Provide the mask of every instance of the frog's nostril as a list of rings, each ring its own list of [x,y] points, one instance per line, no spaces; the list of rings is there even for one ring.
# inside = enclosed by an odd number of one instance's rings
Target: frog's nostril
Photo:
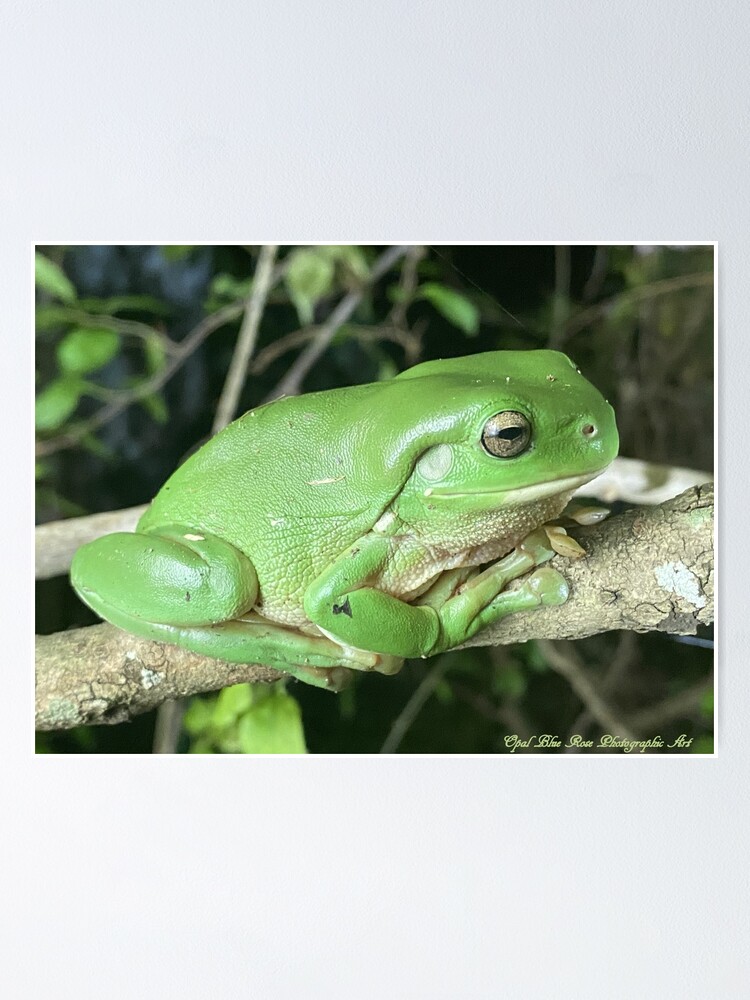
[[[581,431],[584,437],[591,438],[595,437],[597,434],[597,429],[595,425],[591,423],[587,423],[582,426]]]

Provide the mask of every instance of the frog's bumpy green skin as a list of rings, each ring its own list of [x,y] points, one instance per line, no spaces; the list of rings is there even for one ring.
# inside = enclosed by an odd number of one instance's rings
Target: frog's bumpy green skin
[[[350,669],[396,672],[403,657],[430,655],[451,648],[504,615],[566,600],[569,592],[562,576],[543,565],[553,554],[539,526],[560,513],[576,487],[599,473],[616,455],[618,440],[612,409],[562,353],[537,351],[492,353],[419,365],[390,381],[280,400],[245,414],[208,443],[171,476],[132,533],[105,536],[79,549],[70,574],[78,594],[105,619],[135,634],[172,643],[232,662],[262,662],[323,687],[341,688]],[[510,591],[506,584],[532,571],[530,576]]]

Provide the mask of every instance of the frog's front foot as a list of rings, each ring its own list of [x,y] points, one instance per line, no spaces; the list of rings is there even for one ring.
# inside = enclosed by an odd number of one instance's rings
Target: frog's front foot
[[[568,519],[580,525],[587,526],[598,524],[609,516],[611,512],[608,508],[596,505],[585,505],[575,501],[571,500],[560,515],[560,519]]]

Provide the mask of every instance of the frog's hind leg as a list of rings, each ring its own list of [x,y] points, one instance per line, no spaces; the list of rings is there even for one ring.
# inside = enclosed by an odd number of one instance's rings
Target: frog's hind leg
[[[70,580],[83,600],[106,620],[127,631],[149,639],[170,643],[225,661],[242,664],[257,663],[275,668],[319,687],[340,690],[349,680],[349,669],[395,673],[402,662],[391,657],[354,649],[320,634],[309,634],[271,622],[251,610],[258,597],[257,575],[250,559],[226,541],[181,525],[161,527],[158,532],[119,533],[105,536],[80,548],[73,561]]]
[[[312,685],[334,691],[340,691],[350,683],[352,670],[395,672],[391,665],[393,658],[351,649],[321,635],[309,635],[270,621],[255,612],[248,612],[240,618],[211,625],[180,627],[155,623],[136,622],[127,614],[109,612],[108,620],[126,630],[157,641],[174,644],[200,654],[236,664],[258,663],[278,670]]]
[[[270,621],[256,612],[250,612],[237,619],[202,629],[197,628],[180,630],[180,637],[165,641],[172,641],[196,651],[219,657],[230,662],[244,663],[257,662],[285,672],[306,683],[336,691],[343,689],[350,683],[352,671],[394,673],[402,667],[403,661],[395,657],[361,650],[344,645],[322,634],[305,632]]]
[[[95,540],[78,550],[71,566],[71,581],[82,599],[105,619],[119,625],[118,618],[126,618],[129,624],[121,626],[139,634],[147,634],[144,628],[154,623],[178,628],[212,624],[237,617],[251,608],[257,599],[258,587],[257,575],[250,559],[229,543],[217,537],[180,525],[161,527],[158,532],[115,533]]]

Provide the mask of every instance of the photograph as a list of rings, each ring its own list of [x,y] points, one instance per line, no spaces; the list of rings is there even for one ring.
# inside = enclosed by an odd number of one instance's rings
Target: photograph
[[[34,245],[36,561],[36,754],[711,756],[715,754],[714,546],[716,243],[570,243],[71,244]]]

